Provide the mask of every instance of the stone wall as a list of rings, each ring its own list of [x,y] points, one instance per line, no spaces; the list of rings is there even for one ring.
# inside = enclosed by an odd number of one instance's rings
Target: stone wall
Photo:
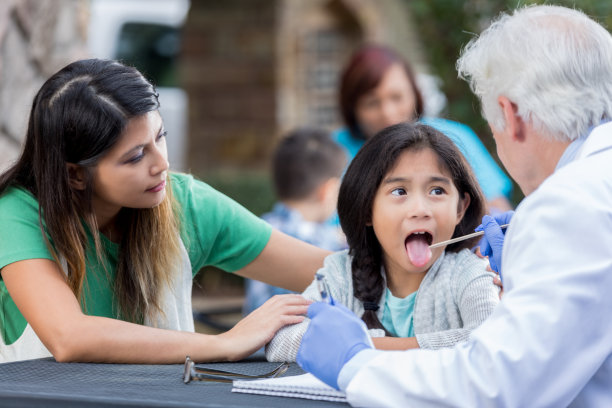
[[[0,5],[0,172],[18,157],[24,137],[29,113],[34,95],[48,77],[69,62],[86,56],[86,43],[89,6],[87,0],[1,0]]]
[[[197,174],[212,168],[242,166],[266,161],[272,146],[261,141],[272,140],[276,130],[275,111],[275,52],[276,0],[200,0],[192,2],[183,34],[181,69],[182,87],[187,90],[189,101],[189,168]]]

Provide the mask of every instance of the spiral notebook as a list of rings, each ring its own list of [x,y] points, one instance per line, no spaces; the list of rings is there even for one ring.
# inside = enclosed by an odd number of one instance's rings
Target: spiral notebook
[[[278,396],[316,400],[321,400],[339,402],[346,402],[346,394],[331,387],[321,381],[309,373],[301,375],[257,380],[234,380],[232,391],[233,392]]]

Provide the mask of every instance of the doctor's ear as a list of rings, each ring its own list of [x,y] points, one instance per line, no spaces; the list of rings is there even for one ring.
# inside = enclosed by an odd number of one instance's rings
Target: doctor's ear
[[[522,119],[518,114],[518,109],[517,105],[510,100],[504,96],[498,96],[498,103],[502,111],[504,118],[505,122],[506,130],[510,135],[513,140],[523,141],[525,137],[525,132],[524,123]]]
[[[73,163],[66,163],[66,166],[68,174],[68,179],[70,187],[76,190],[84,190],[86,186],[86,176],[85,171],[86,171],[83,167]]]

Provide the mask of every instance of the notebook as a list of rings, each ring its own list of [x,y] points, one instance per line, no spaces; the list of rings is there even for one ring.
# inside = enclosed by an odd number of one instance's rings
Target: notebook
[[[233,385],[232,392],[246,393],[309,399],[314,400],[321,400],[339,402],[347,402],[345,393],[337,390],[329,386],[318,379],[311,374],[307,373],[302,375],[256,380],[234,380]]]

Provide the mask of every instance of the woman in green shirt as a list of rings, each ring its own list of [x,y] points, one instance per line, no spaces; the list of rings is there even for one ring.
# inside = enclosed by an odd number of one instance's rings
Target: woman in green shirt
[[[296,291],[304,290],[328,253],[274,230],[232,200],[189,175],[169,174],[164,130],[156,91],[137,70],[113,61],[91,59],[74,62],[56,73],[43,85],[33,101],[23,154],[0,178],[0,362],[53,355],[57,361],[92,361],[124,363],[180,363],[189,355],[196,361],[241,359],[264,345],[283,325],[301,322],[309,302],[298,295],[276,296],[224,334],[216,335],[194,334],[191,306],[191,277],[206,264]]]

